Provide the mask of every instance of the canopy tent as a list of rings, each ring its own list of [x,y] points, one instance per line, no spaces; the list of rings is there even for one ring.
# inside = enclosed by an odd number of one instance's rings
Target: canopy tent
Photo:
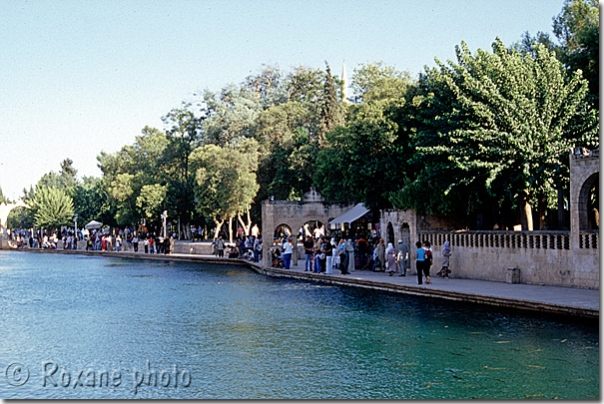
[[[343,224],[349,224],[359,219],[370,211],[361,203],[359,203],[350,210],[330,221],[329,224],[332,229]]]
[[[103,223],[96,221],[92,220],[92,221],[85,225],[85,229],[98,229],[102,227]]]

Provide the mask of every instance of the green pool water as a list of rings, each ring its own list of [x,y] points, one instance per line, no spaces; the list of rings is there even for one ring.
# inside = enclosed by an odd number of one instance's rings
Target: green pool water
[[[21,253],[0,251],[0,321],[3,337],[0,341],[0,398],[82,398],[289,399],[599,399],[599,324],[571,318],[546,317],[486,307],[414,297],[381,294],[364,290],[265,277],[243,267],[53,254]]]

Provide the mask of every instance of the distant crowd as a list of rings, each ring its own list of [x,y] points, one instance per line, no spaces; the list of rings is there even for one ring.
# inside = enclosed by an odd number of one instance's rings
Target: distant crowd
[[[391,243],[385,244],[384,240],[378,235],[369,233],[367,237],[349,238],[340,238],[325,236],[319,231],[298,236],[296,241],[301,242],[304,252],[304,272],[332,274],[334,269],[339,270],[342,275],[347,275],[356,270],[366,270],[386,273],[390,276],[398,275],[404,277],[411,264],[411,260],[415,261],[417,272],[418,284],[431,283],[430,270],[433,263],[433,256],[430,242],[416,242],[416,250],[411,250],[409,245],[399,239],[396,247]],[[277,268],[290,269],[294,250],[293,236],[287,234],[282,237],[276,237],[270,249],[271,265]],[[449,268],[449,258],[451,254],[450,242],[446,240],[441,251],[442,266],[437,275],[447,278],[451,272]]]
[[[132,226],[121,229],[104,230],[100,229],[82,230],[77,231],[73,228],[64,228],[59,235],[54,231],[50,236],[45,230],[19,229],[7,230],[9,247],[15,249],[27,247],[32,248],[78,250],[78,241],[82,240],[86,241],[85,251],[125,251],[142,252],[150,254],[169,254],[174,250],[175,234],[165,238],[152,233],[144,232],[136,232]]]

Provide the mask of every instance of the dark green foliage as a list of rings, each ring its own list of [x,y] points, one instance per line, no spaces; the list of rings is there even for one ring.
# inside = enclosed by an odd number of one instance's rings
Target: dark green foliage
[[[416,150],[413,162],[423,167],[413,183],[409,183],[402,191],[408,195],[394,196],[397,202],[409,203],[414,197],[418,202],[413,207],[425,206],[427,211],[454,212],[459,204],[465,202],[464,195],[472,195],[467,204],[470,208],[487,202],[507,200],[526,210],[532,204],[543,204],[555,208],[557,191],[568,177],[568,149],[584,139],[591,144],[597,143],[598,123],[585,101],[587,84],[578,73],[568,77],[559,61],[542,44],[535,48],[535,55],[507,50],[498,39],[493,45],[493,54],[480,50],[473,56],[464,44],[457,48],[458,65],[450,61],[448,66],[438,61],[440,67],[428,70],[422,80],[426,92],[419,105],[421,121],[414,139]],[[436,200],[422,198],[417,186],[429,182]]]
[[[565,0],[563,8],[560,14],[554,18],[553,30],[561,45],[561,61],[572,71],[581,70],[584,77],[588,80],[592,103],[597,109],[599,96],[599,0]]]
[[[326,148],[326,142],[325,137],[327,133],[332,131],[339,125],[344,124],[343,112],[338,100],[338,94],[335,82],[329,66],[326,61],[326,69],[324,86],[323,101],[320,117],[320,125],[318,142],[321,148]]]

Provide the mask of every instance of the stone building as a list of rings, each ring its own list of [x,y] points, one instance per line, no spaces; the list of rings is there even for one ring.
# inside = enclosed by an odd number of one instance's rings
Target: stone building
[[[353,208],[356,205],[352,202],[327,201],[313,188],[302,197],[301,201],[282,201],[266,200],[262,202],[262,219],[263,253],[263,262],[267,263],[271,262],[270,253],[270,247],[272,246],[276,229],[280,228],[285,229],[286,233],[296,236],[301,228],[306,224],[310,222],[327,227],[328,222]],[[296,265],[298,260],[297,247],[297,237],[293,237],[294,251],[292,259],[293,264]]]

